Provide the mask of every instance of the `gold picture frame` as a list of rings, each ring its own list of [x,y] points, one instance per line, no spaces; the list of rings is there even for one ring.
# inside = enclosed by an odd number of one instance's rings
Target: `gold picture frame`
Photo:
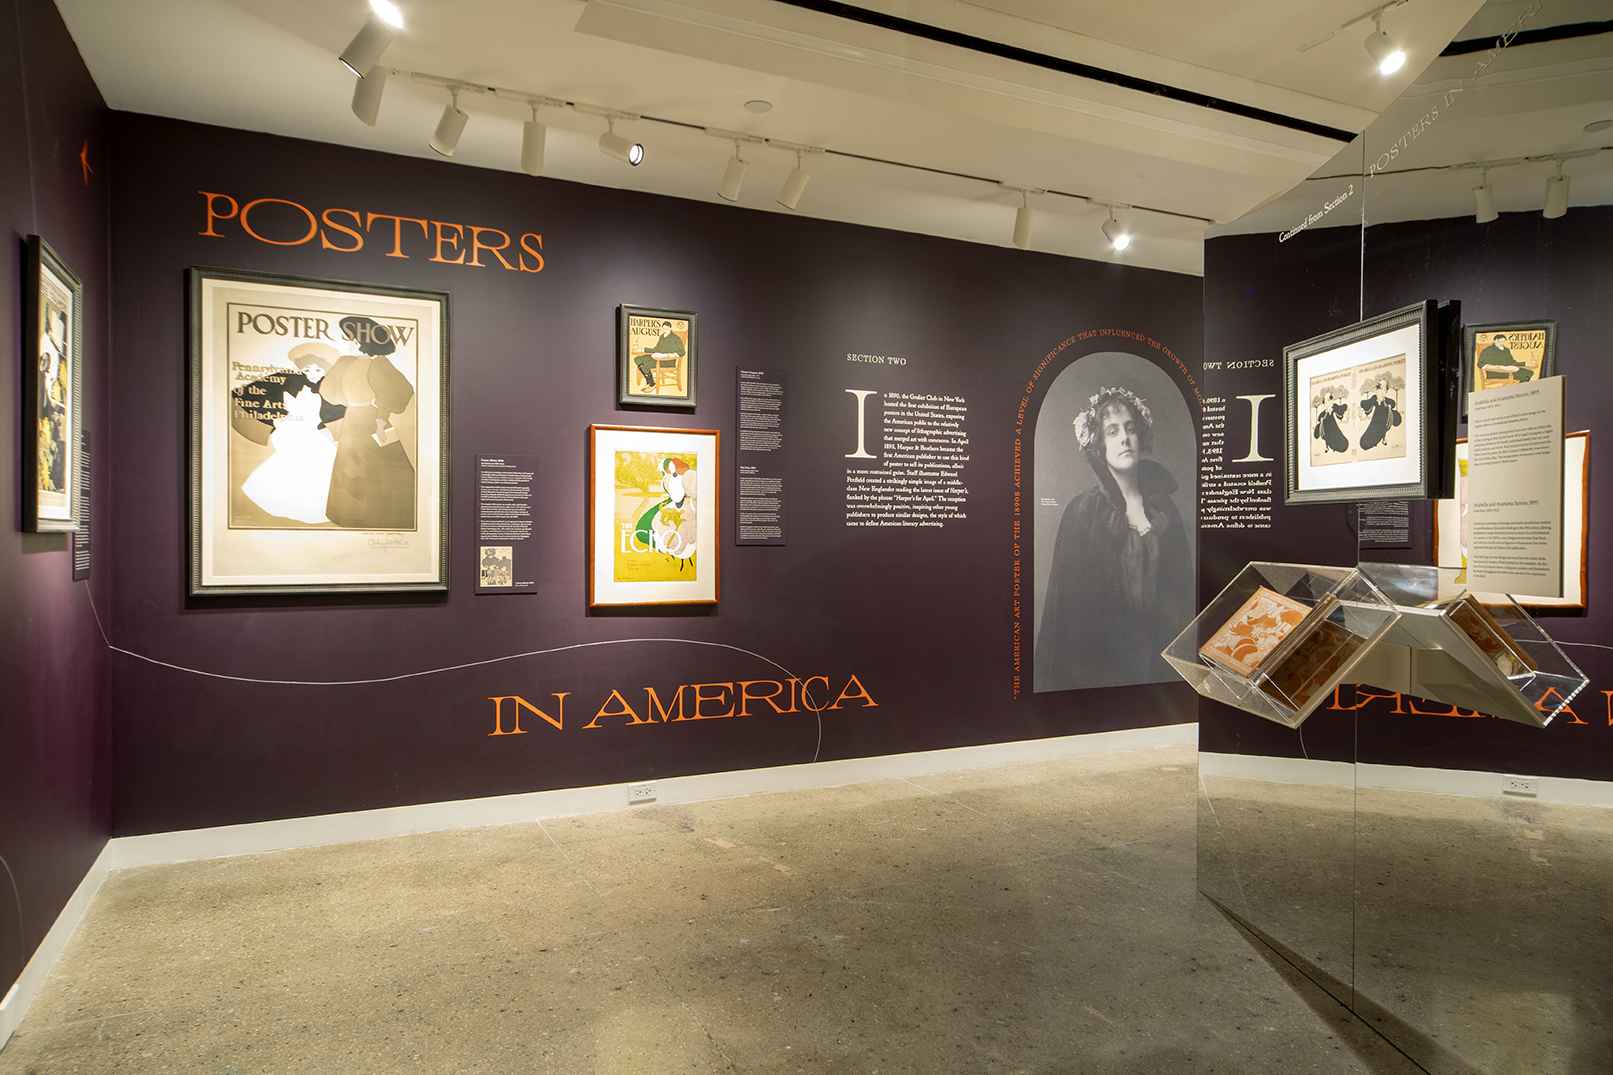
[[[714,604],[718,601],[720,432],[711,430],[590,425],[589,570],[589,607],[678,604]]]

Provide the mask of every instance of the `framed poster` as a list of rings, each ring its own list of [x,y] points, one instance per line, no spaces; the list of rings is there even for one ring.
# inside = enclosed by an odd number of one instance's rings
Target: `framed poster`
[[[618,364],[619,404],[692,410],[696,409],[698,366],[698,316],[697,312],[622,305],[618,307]]]
[[[448,576],[448,297],[447,293],[210,268],[189,270],[190,594],[218,594],[446,589]]]
[[[589,607],[661,604],[713,604],[717,602],[719,557],[718,508],[720,433],[716,431],[596,425],[590,427],[590,509]]]
[[[1286,475],[1285,504],[1428,498],[1438,491],[1439,433],[1444,428],[1441,354],[1435,302],[1429,300],[1284,348],[1284,376]]]
[[[1564,515],[1562,536],[1563,594],[1561,598],[1524,595],[1510,595],[1519,605],[1532,608],[1585,609],[1588,579],[1589,430],[1567,434],[1564,443]],[[1456,441],[1457,478],[1454,498],[1438,500],[1435,506],[1433,541],[1436,564],[1442,567],[1461,567],[1455,582],[1465,586],[1467,563],[1467,484],[1468,444],[1465,438]],[[1480,601],[1496,603],[1494,594],[1479,593]]]
[[[1462,358],[1465,383],[1469,394],[1553,376],[1555,372],[1555,347],[1558,323],[1554,320],[1464,325]],[[1465,395],[1462,415],[1467,416]]]
[[[80,514],[81,359],[83,284],[40,236],[30,235],[26,245],[22,380],[23,418],[22,529],[34,532],[76,531]]]

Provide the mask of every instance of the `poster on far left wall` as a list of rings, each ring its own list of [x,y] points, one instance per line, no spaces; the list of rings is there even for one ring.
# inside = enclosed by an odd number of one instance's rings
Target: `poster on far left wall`
[[[26,248],[22,394],[24,431],[22,529],[34,532],[76,531],[80,514],[79,489],[82,378],[81,361],[83,284],[39,235],[28,237]]]
[[[190,447],[190,594],[215,594],[446,589],[448,564],[448,294],[440,292],[210,268],[192,268],[189,275]]]

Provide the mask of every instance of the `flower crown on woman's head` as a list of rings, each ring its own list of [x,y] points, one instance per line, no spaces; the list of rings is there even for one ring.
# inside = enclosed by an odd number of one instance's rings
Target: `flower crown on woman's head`
[[[1100,413],[1113,403],[1122,403],[1129,407],[1145,426],[1151,428],[1152,422],[1150,410],[1140,397],[1128,389],[1120,387],[1105,387],[1090,397],[1088,408],[1077,415],[1073,423],[1080,448],[1087,449],[1099,438],[1101,431]]]

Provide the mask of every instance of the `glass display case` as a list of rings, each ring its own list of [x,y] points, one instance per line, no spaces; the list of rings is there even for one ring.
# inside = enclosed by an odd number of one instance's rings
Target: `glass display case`
[[[1460,569],[1383,563],[1360,564],[1359,570],[1400,610],[1400,618],[1355,672],[1360,682],[1540,727],[1546,726],[1589,682],[1585,675],[1527,612],[1509,598],[1503,602],[1481,601],[1457,581]]]
[[[1262,562],[1247,565],[1161,654],[1198,693],[1290,727],[1298,727],[1400,617],[1392,603],[1360,570],[1349,568]]]

